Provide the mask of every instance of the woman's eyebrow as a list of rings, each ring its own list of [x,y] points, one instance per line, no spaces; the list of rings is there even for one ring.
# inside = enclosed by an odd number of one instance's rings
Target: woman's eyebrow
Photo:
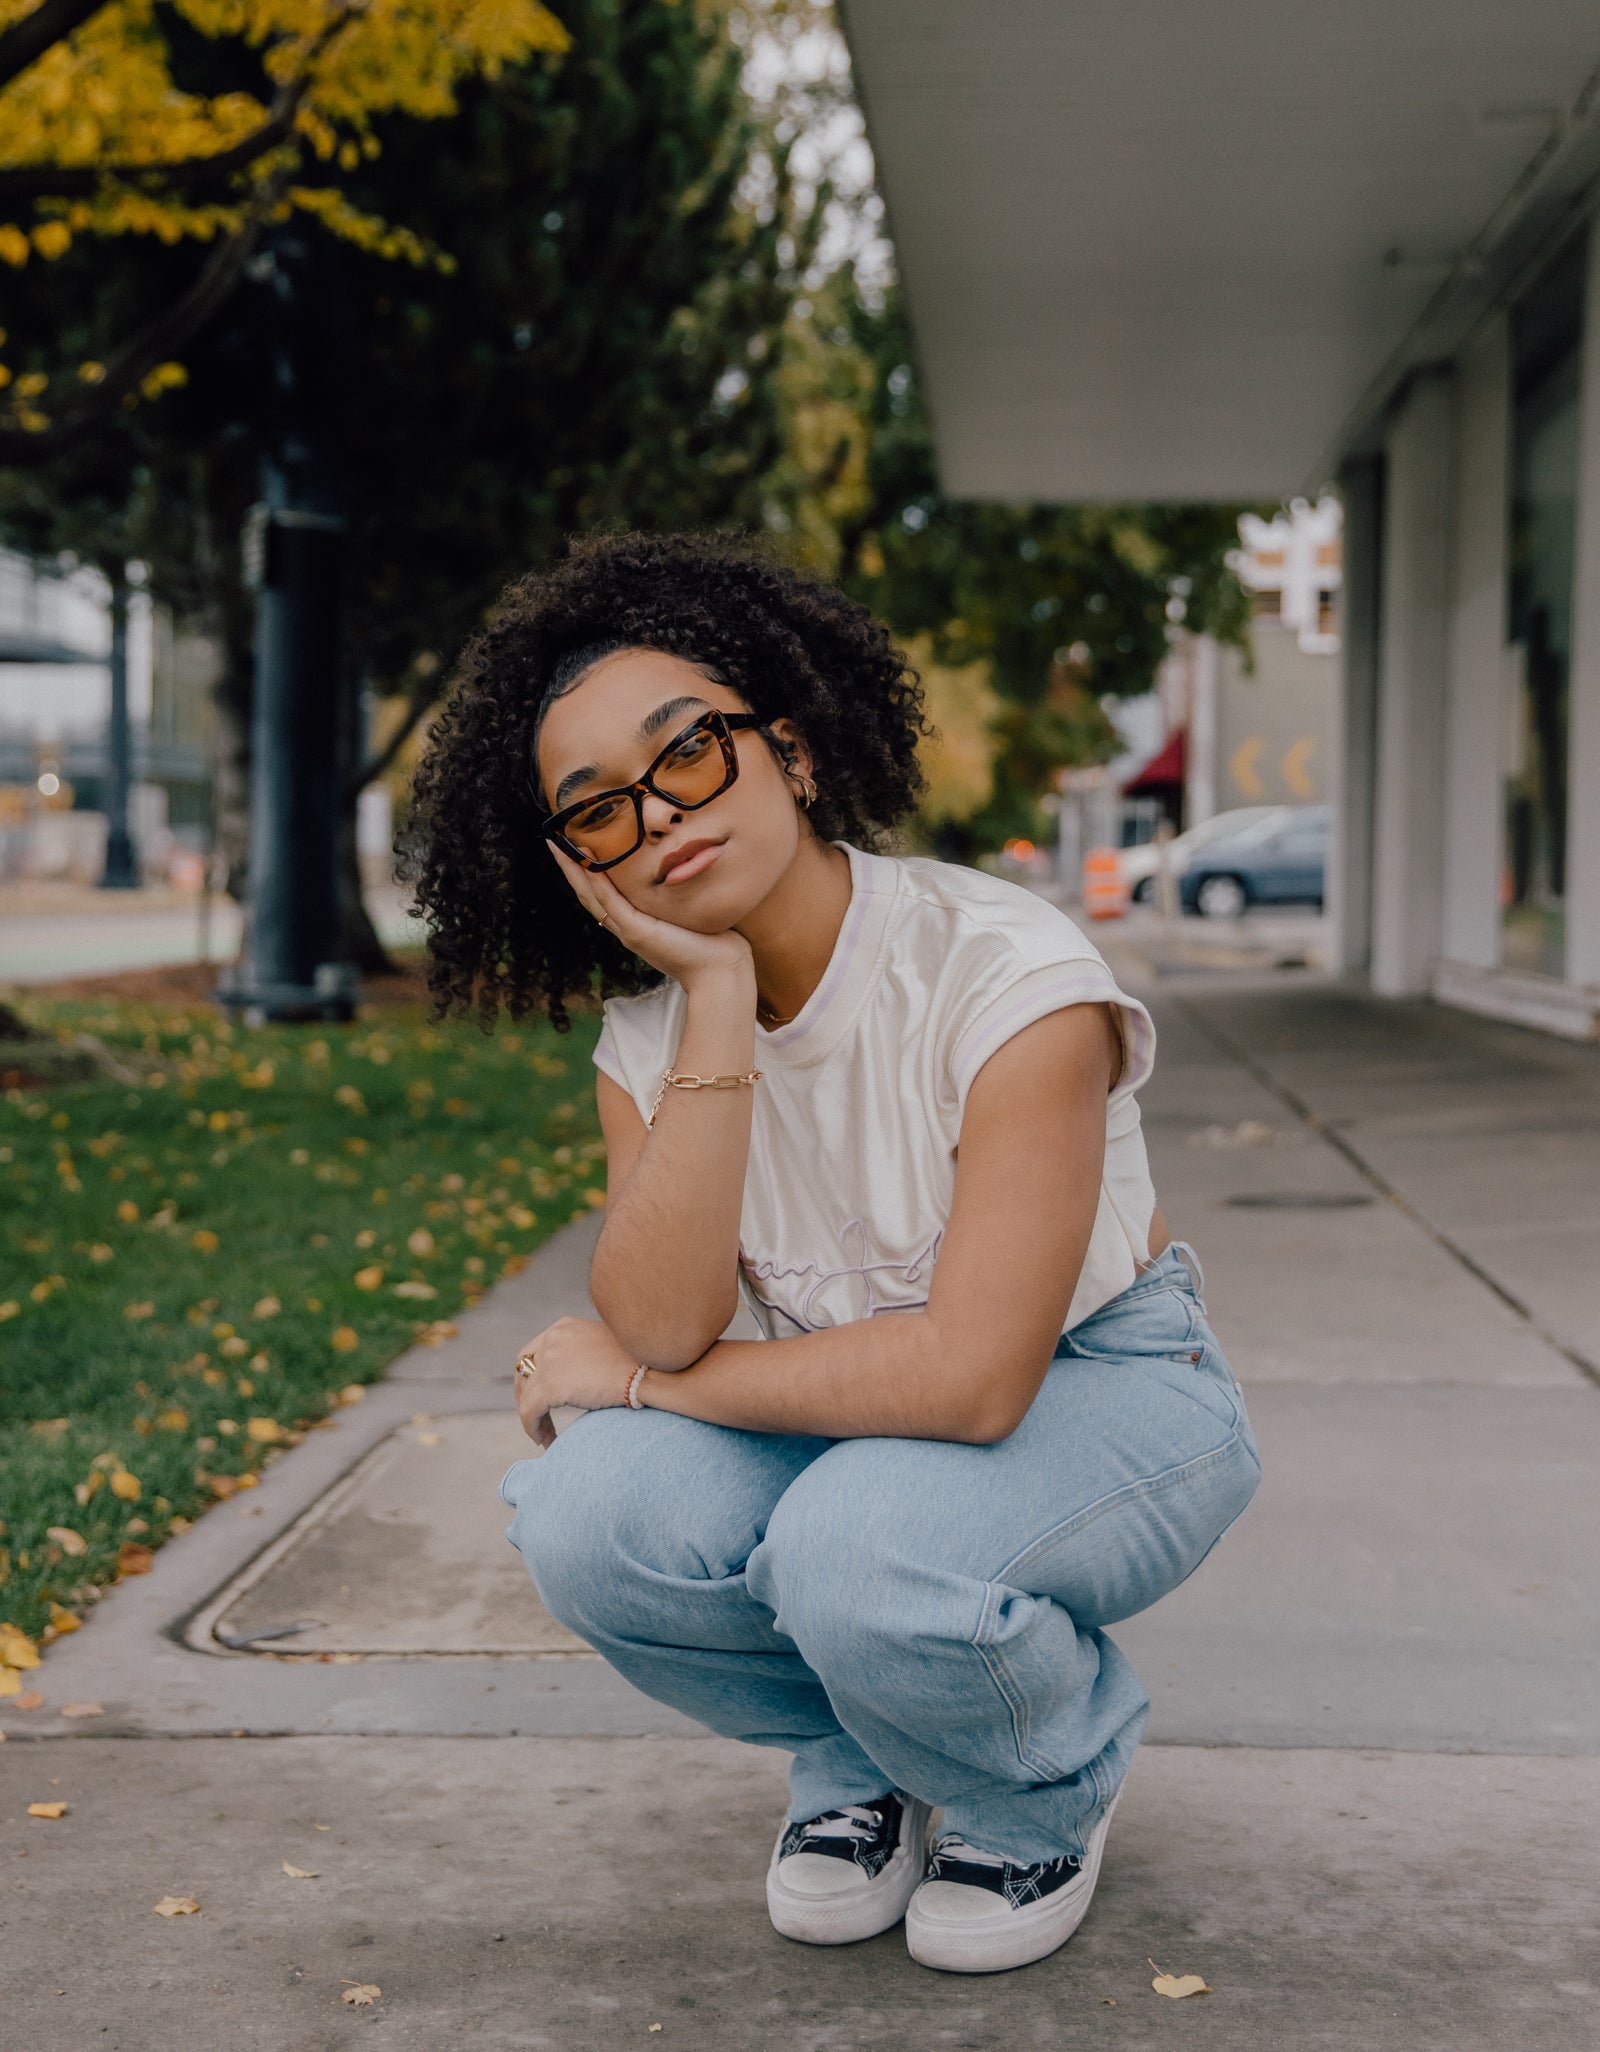
[[[649,739],[671,720],[684,713],[709,709],[708,701],[693,695],[681,695],[659,705],[650,712],[640,724],[638,731],[640,739]]]
[[[647,740],[681,714],[709,709],[708,702],[693,695],[681,695],[656,706],[641,722],[638,730],[639,738]],[[555,791],[552,810],[558,810],[572,793],[601,774],[595,765],[584,765],[574,769],[561,779]]]

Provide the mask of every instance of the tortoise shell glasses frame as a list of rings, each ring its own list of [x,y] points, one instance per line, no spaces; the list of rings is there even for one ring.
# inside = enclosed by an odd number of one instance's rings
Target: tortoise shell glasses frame
[[[604,871],[628,859],[644,843],[643,798],[648,792],[681,811],[697,810],[727,790],[736,781],[740,768],[733,734],[744,729],[765,730],[769,723],[752,714],[729,714],[712,709],[682,728],[651,762],[641,777],[628,784],[596,792],[545,815],[539,831],[590,871]]]

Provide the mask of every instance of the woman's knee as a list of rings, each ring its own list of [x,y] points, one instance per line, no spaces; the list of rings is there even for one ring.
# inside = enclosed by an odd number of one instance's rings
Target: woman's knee
[[[545,1605],[559,1621],[587,1636],[610,1629],[647,1637],[649,1613],[663,1580],[712,1580],[741,1570],[789,1476],[771,1473],[765,1441],[661,1412],[635,1413],[619,1409],[589,1413],[564,1432],[542,1457],[513,1467],[501,1490],[515,1511],[507,1536],[522,1554]]]
[[[822,1672],[838,1657],[866,1658],[875,1644],[883,1648],[901,1636],[908,1622],[906,1597],[914,1569],[895,1539],[893,1511],[872,1492],[870,1475],[862,1474],[864,1441],[839,1444],[798,1478],[773,1508],[762,1543],[750,1559],[747,1571],[751,1593],[772,1611],[777,1629],[795,1642],[812,1666]]]

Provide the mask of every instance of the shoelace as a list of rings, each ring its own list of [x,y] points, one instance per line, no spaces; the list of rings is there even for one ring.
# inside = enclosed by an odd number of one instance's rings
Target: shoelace
[[[876,1837],[883,1829],[884,1819],[878,1811],[859,1805],[847,1805],[808,1821],[802,1828],[806,1837],[839,1837],[858,1840]]]
[[[1010,1864],[1004,1857],[972,1846],[958,1834],[950,1834],[939,1838],[935,1848],[933,1859],[949,1858],[967,1864],[997,1868],[1003,1868]]]

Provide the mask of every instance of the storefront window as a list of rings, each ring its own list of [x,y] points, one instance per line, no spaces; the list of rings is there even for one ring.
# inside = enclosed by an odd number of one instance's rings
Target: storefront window
[[[1509,523],[1509,627],[1514,657],[1506,759],[1501,959],[1505,967],[1560,977],[1564,974],[1570,653],[1577,503],[1581,335],[1583,319],[1583,252],[1581,243],[1556,262],[1515,310],[1512,322],[1513,405]]]

